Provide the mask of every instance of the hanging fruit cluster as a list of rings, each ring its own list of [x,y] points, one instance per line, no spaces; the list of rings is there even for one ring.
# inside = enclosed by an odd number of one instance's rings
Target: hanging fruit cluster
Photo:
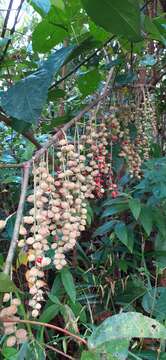
[[[101,198],[108,190],[113,198],[116,198],[119,194],[117,185],[114,179],[112,163],[112,148],[115,143],[120,143],[120,149],[119,156],[124,158],[127,163],[128,169],[131,176],[140,177],[140,168],[143,160],[148,158],[148,154],[142,154],[142,144],[140,138],[141,130],[146,117],[138,121],[138,113],[134,113],[133,108],[125,106],[125,111],[122,112],[116,109],[115,113],[110,117],[102,115],[96,120],[96,110],[90,114],[90,119],[86,123],[76,124],[74,130],[74,136],[72,130],[69,137],[65,134],[52,151],[51,155],[53,160],[51,166],[48,162],[49,153],[48,152],[37,162],[34,161],[33,168],[34,185],[32,194],[27,197],[27,201],[31,206],[28,216],[24,216],[20,230],[20,238],[18,246],[27,251],[28,257],[29,268],[25,274],[31,296],[29,303],[33,317],[38,317],[47,287],[45,279],[45,271],[50,264],[54,265],[57,270],[61,270],[67,263],[66,258],[66,253],[74,248],[79,237],[86,228],[87,222],[87,200],[95,198]],[[137,129],[137,134],[133,141],[131,137],[129,124],[134,122]],[[147,139],[145,134],[144,141],[144,146]],[[50,251],[54,254],[50,256]]]
[[[19,330],[16,326],[17,321],[19,318],[17,315],[18,310],[18,306],[22,305],[21,304],[20,300],[16,298],[11,299],[10,294],[6,293],[3,298],[3,303],[7,303],[11,302],[9,306],[3,308],[0,312],[0,318],[4,318],[7,317],[9,321],[10,319],[14,322],[3,322],[3,332],[7,337],[6,344],[8,347],[12,347],[23,343],[28,340],[27,332],[25,329],[20,327]]]

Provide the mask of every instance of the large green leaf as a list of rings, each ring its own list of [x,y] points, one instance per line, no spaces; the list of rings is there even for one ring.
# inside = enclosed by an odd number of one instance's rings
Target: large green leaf
[[[116,220],[113,220],[109,221],[105,223],[96,229],[96,230],[93,235],[93,237],[105,235],[107,233],[111,231],[116,223]]]
[[[115,233],[119,240],[126,246],[127,246],[130,251],[134,250],[133,249],[133,240],[132,238],[128,236],[128,233],[127,226],[122,221],[118,222],[115,226]]]
[[[147,338],[166,339],[166,328],[161,324],[155,320],[145,316],[140,313],[132,312],[122,313],[108,318],[99,326],[95,329],[90,337],[89,336],[88,343],[89,349],[93,349],[103,345],[104,343],[109,342],[114,339],[120,339],[124,338],[128,339],[137,338]]]
[[[142,305],[144,310],[148,313],[155,317],[159,320],[162,321],[166,319],[166,308],[165,304],[166,296],[166,288],[164,287],[158,287],[150,290],[145,294],[142,300]]]
[[[83,352],[81,359],[82,360],[103,360],[101,359],[108,360],[126,360],[127,358],[128,353],[129,341],[128,339],[114,339],[110,342],[104,343],[102,346],[98,347],[94,350],[86,352]]]
[[[139,217],[141,224],[143,227],[148,236],[149,236],[152,230],[153,223],[152,212],[150,208],[145,206],[141,210],[140,217]]]
[[[132,213],[136,220],[137,220],[140,214],[141,209],[141,205],[139,200],[137,199],[132,198],[132,199],[129,200],[129,206]]]
[[[13,117],[19,120],[23,120],[27,122],[32,123],[37,121],[42,111],[44,105],[47,99],[48,90],[50,85],[52,81],[53,75],[59,71],[59,70],[67,60],[69,55],[70,55],[75,47],[71,46],[66,48],[63,48],[50,55],[47,61],[43,62],[43,64],[37,71],[25,78],[19,81],[8,89],[6,92],[1,93],[1,105],[3,109],[8,115]]]
[[[34,31],[32,35],[32,42],[33,50],[42,53],[48,52],[50,50],[56,45],[63,41],[65,37],[67,37],[68,33],[67,29],[65,25],[65,20],[63,11],[53,6],[52,5],[51,9],[48,14],[37,26]]]
[[[159,18],[154,19],[150,19],[148,16],[145,16],[144,23],[145,30],[148,34],[150,39],[156,40],[159,41],[165,45],[166,45],[165,35],[164,32],[164,27],[162,31],[162,28],[159,23]]]
[[[76,299],[76,290],[72,275],[68,268],[67,269],[66,267],[62,269],[60,275],[61,273],[61,279],[64,287],[68,295],[73,303],[75,303]]]
[[[106,30],[116,35],[121,35],[130,40],[136,41],[141,39],[141,26],[139,5],[137,0],[133,1],[129,0],[121,1],[123,0],[90,0],[92,1],[86,0],[82,0],[83,5],[88,14],[96,24],[101,26]]]
[[[57,315],[60,310],[61,306],[58,304],[52,304],[54,305],[50,305],[46,310],[45,308],[39,319],[40,322],[49,322]]]

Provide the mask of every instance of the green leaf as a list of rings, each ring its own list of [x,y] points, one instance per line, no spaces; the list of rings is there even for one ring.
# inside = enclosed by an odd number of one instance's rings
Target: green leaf
[[[49,51],[58,44],[64,40],[68,35],[68,31],[64,23],[64,15],[63,11],[53,6],[52,5],[51,9],[48,14],[37,26],[34,31],[32,35],[32,42],[33,50],[40,53],[45,53]]]
[[[163,32],[163,35],[162,35],[158,28],[158,24],[154,22],[156,21],[151,19],[147,16],[145,16],[144,23],[145,31],[149,34],[149,38],[153,40],[156,40],[162,42],[165,46],[166,44],[166,42],[164,34]]]
[[[121,203],[123,204],[115,204],[117,203],[113,204],[114,205],[110,206],[107,208],[105,210],[102,214],[101,217],[102,218],[114,215],[125,211],[126,210],[128,210],[128,206],[127,202],[126,204]]]
[[[133,241],[131,242],[128,236],[127,226],[122,222],[118,222],[115,226],[114,231],[115,229],[115,233],[119,240],[126,246],[127,246],[130,251],[134,250],[133,249]]]
[[[126,313],[122,313],[111,317],[106,319],[102,324],[95,329],[91,335],[88,340],[88,345],[89,349],[93,349],[98,347],[102,345],[107,342],[109,342],[114,339],[122,339],[127,338],[125,339],[140,338],[147,338],[166,339],[166,328],[161,324],[155,320],[145,316],[140,313],[132,312],[128,312]]]
[[[109,221],[105,223],[96,229],[97,230],[93,233],[93,237],[101,236],[106,234],[107,233],[111,231],[116,223],[116,220],[112,220],[110,221]]]
[[[5,274],[4,272],[0,272],[0,293],[12,292],[16,291],[17,288],[16,287],[14,283],[10,278],[9,275]]]
[[[28,0],[28,1],[30,4],[35,10],[36,11],[42,16],[46,15],[49,12],[51,4],[50,5],[50,0]]]
[[[67,267],[66,267],[62,269],[60,273],[61,275],[61,279],[66,292],[73,303],[75,303],[76,299],[76,290],[75,285],[73,279],[73,277],[71,273]]]
[[[84,351],[81,355],[81,360],[99,360],[96,358],[96,354],[92,352],[88,351]]]
[[[139,219],[140,219],[141,224],[143,227],[148,236],[149,236],[152,230],[153,224],[153,220],[152,215],[153,217],[152,211],[151,209],[145,206],[143,207],[142,207]]]
[[[60,125],[64,124],[70,121],[71,117],[69,114],[67,114],[63,116],[59,116],[53,119],[50,124],[47,124],[47,123],[42,126],[42,133],[47,133],[51,131],[53,129],[54,129]]]
[[[114,339],[110,342],[104,343],[102,346],[98,347],[94,350],[93,351],[85,352],[82,355],[81,360],[99,360],[103,359],[108,360],[126,360],[127,358],[128,353],[129,341],[128,339],[117,339],[119,340]]]
[[[121,1],[123,0],[90,0],[92,1],[86,0],[82,0],[83,5],[88,14],[96,24],[102,27],[106,30],[116,35],[121,35],[130,40],[131,41],[139,41],[141,38],[141,21],[140,15],[139,4],[137,0],[133,1],[129,0]]]
[[[95,69],[81,75],[77,81],[78,87],[80,91],[84,97],[88,95],[94,93],[97,88],[100,82],[101,78],[100,74],[97,69]]]
[[[166,319],[166,308],[165,304],[166,294],[166,288],[164,287],[158,287],[150,290],[145,294],[142,300],[142,306],[143,308],[146,312],[151,314],[151,316],[154,316],[157,320],[162,321]]]
[[[133,215],[136,220],[138,219],[141,211],[141,205],[139,200],[137,199],[133,199],[135,198],[129,200],[129,206],[131,211]]]
[[[59,88],[57,88],[49,90],[48,95],[48,100],[50,101],[54,101],[61,98],[64,98],[66,93],[65,92],[64,90]]]
[[[3,351],[2,349],[2,355],[5,357],[3,358],[7,360],[11,360],[15,359],[14,360],[18,358],[17,356],[18,354],[17,349],[13,347],[13,348],[8,347],[4,347]]]
[[[5,38],[0,38],[0,48],[5,46],[8,42],[10,39],[9,37]]]
[[[53,75],[56,74],[66,61],[73,50],[73,46],[68,47],[60,49],[51,55],[49,57],[38,70],[27,77],[19,81],[8,89],[6,92],[1,93],[1,105],[3,109],[8,115],[13,117],[19,120],[23,120],[29,123],[32,123],[37,121],[42,111],[42,109],[47,99],[48,90],[53,78]]]
[[[50,305],[48,308],[44,309],[42,314],[40,315],[39,320],[41,322],[49,322],[59,313],[60,309],[60,305],[58,304],[52,304],[54,305]]]

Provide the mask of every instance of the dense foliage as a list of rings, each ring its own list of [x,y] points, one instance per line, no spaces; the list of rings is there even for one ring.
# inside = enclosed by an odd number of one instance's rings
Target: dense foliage
[[[0,6],[1,36],[0,41],[0,203],[0,359],[11,360],[77,359],[86,360],[102,359],[115,360],[135,359],[166,360],[166,188],[166,110],[165,106],[166,76],[165,46],[166,42],[166,0],[30,0],[8,1],[2,0]]]

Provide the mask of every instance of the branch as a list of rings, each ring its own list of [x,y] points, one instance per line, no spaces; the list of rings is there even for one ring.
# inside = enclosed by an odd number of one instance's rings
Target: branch
[[[52,346],[45,344],[44,345],[45,347],[57,353],[58,353],[64,357],[71,360],[74,360],[74,358],[70,356],[56,348]]]
[[[19,15],[23,4],[24,0],[21,0],[20,3],[19,7],[18,8],[17,14],[16,14],[13,26],[10,32],[10,35],[13,35],[15,31],[15,28],[17,24]],[[2,55],[0,59],[1,63],[2,62],[5,56],[9,46],[11,42],[11,39],[9,39],[6,45]],[[10,11],[8,11],[6,17],[7,19],[7,15],[9,18],[10,12]],[[7,25],[6,23],[5,32],[6,30]],[[13,0],[11,0],[11,3],[13,3]]]
[[[0,163],[0,169],[9,168],[22,168],[23,167],[25,163],[10,164],[8,164],[4,163],[6,164]]]
[[[12,238],[9,249],[5,264],[4,273],[9,274],[12,264],[19,235],[19,230],[21,222],[24,206],[28,184],[30,169],[30,164],[27,162],[24,166],[23,168],[24,174],[22,182],[22,186],[20,198],[18,207],[17,211],[15,224]]]
[[[10,0],[9,7],[8,5],[7,13],[5,18],[3,27],[1,35],[2,38],[4,38],[6,31],[9,18],[10,14],[10,13],[12,9],[13,1],[15,0]]]
[[[87,345],[87,341],[79,336],[72,333],[67,330],[57,326],[48,323],[38,322],[40,321],[26,320],[16,319],[4,318],[0,318],[0,322],[13,323],[19,323],[35,325],[46,327],[52,329],[56,331],[58,331],[66,335],[67,336],[71,337],[76,340],[80,343],[80,342],[85,345]]]
[[[34,136],[32,131],[28,130],[30,131],[24,131],[23,130],[22,135],[26,138],[32,143],[36,146],[37,149],[40,149],[41,147],[40,143],[38,142]],[[1,112],[0,115],[0,121],[2,121],[8,126],[12,127],[12,119],[11,119]],[[0,110],[1,111],[3,111],[1,107]]]
[[[73,69],[69,72],[63,77],[62,78],[51,85],[50,90],[58,85],[69,77],[74,73],[83,65],[90,61],[98,52],[102,50],[103,46],[104,47],[116,37],[114,36],[113,36],[107,40],[101,47],[94,51],[91,55],[87,57],[81,62]]]

